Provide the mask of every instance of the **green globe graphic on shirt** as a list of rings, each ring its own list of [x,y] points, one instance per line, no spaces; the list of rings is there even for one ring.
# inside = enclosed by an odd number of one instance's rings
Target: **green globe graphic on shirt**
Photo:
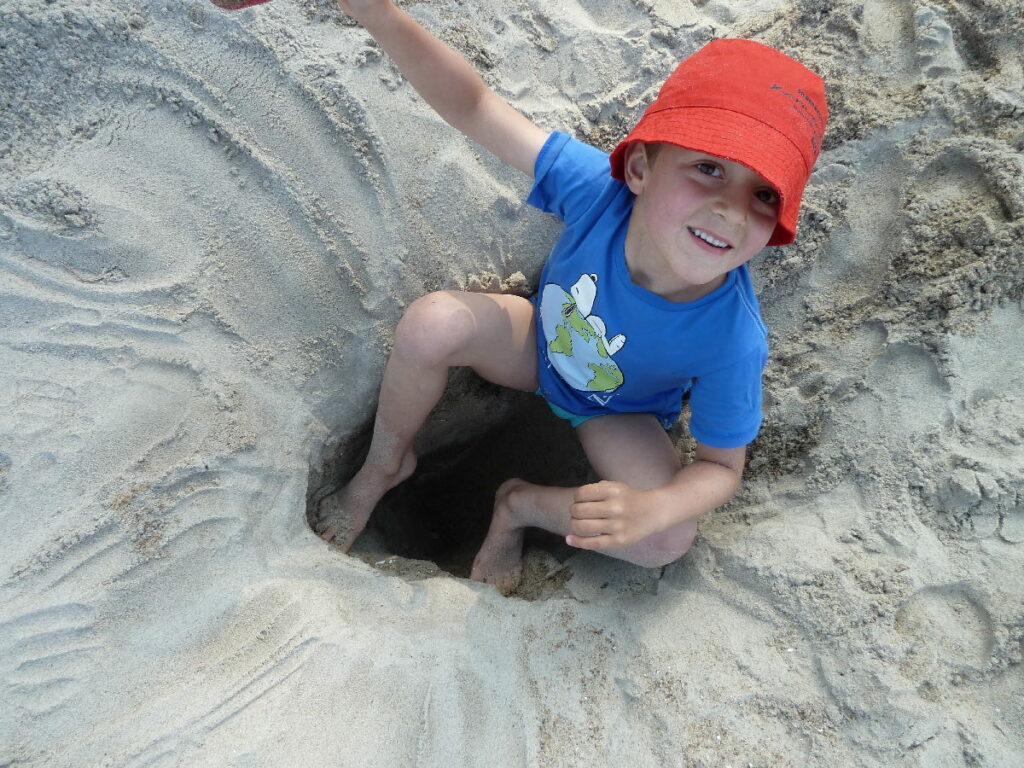
[[[567,293],[561,286],[551,283],[545,285],[542,291],[540,311],[544,336],[547,343],[548,358],[559,375],[575,390],[591,392],[612,392],[624,382],[623,372],[611,357],[626,343],[626,337],[621,333],[608,340],[604,322],[600,317],[591,313],[597,293],[597,275],[583,274]]]

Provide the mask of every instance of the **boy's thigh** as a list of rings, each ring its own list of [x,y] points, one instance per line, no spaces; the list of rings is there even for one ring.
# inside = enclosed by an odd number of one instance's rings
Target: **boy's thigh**
[[[469,366],[482,377],[499,385],[530,392],[535,391],[538,385],[537,369],[535,309],[531,302],[520,296],[452,291],[445,291],[427,296],[443,306],[438,308],[445,317],[443,327],[450,332],[454,330],[460,340],[452,355],[450,365]]]
[[[582,445],[592,467],[601,479],[624,483],[640,491],[667,486],[682,467],[674,444],[656,418],[649,414],[611,414],[587,420],[576,428]]]

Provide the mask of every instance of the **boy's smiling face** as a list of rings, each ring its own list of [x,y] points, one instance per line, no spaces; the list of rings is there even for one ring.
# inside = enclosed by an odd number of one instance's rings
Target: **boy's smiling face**
[[[627,183],[636,196],[626,241],[626,256],[633,282],[672,301],[693,301],[719,287],[729,271],[747,262],[766,246],[776,226],[779,207],[779,196],[775,189],[757,173],[737,162],[668,144],[658,144],[652,154],[651,146],[638,143],[628,147],[624,170]]]

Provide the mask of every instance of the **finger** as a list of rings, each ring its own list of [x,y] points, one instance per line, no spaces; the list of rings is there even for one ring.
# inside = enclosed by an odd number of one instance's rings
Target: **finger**
[[[609,511],[605,503],[600,501],[593,502],[578,502],[573,504],[570,511],[572,519],[592,519],[608,517]]]
[[[570,521],[570,529],[571,533],[579,536],[591,537],[607,533],[606,521],[601,519],[592,519],[580,520],[574,519]]]
[[[606,497],[607,493],[607,487],[605,481],[599,481],[601,482],[581,486],[577,488],[574,494],[574,501],[579,502],[599,501]]]
[[[568,535],[565,540],[568,545],[576,548],[595,551],[609,548],[613,546],[612,537],[607,535],[589,536],[582,537],[573,535]]]
[[[318,530],[318,534],[319,534],[321,538],[328,542],[332,542],[337,532],[337,526],[329,525],[322,530]]]

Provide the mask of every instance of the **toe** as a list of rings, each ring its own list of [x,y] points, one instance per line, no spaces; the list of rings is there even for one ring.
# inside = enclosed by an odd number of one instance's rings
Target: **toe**
[[[521,569],[516,569],[511,575],[508,581],[503,585],[502,594],[507,597],[516,591],[521,581],[522,572]]]
[[[362,529],[358,531],[351,531],[345,541],[341,544],[343,553],[348,553],[354,544],[355,541],[361,533]]]

